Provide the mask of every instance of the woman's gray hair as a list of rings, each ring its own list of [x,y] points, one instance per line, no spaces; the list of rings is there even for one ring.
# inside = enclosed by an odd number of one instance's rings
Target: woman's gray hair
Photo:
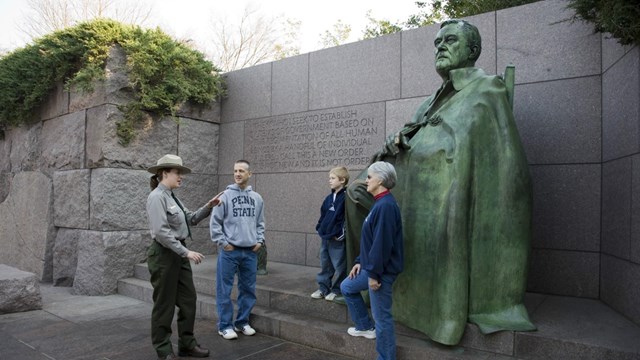
[[[393,165],[387,162],[379,161],[374,163],[369,166],[368,171],[373,173],[377,175],[382,181],[382,185],[387,189],[392,189],[396,185],[397,179],[397,175],[395,169]]]

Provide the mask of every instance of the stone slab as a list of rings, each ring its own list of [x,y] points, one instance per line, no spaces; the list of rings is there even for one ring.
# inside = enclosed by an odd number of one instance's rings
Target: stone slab
[[[132,89],[128,79],[126,54],[120,46],[116,45],[111,48],[105,64],[105,79],[103,80],[94,82],[92,92],[85,92],[75,87],[70,90],[69,107],[69,111],[72,112],[87,109],[106,104],[123,105],[132,100]]]
[[[33,273],[26,272],[4,264],[0,264],[0,314],[37,310],[42,308],[42,303],[39,286],[39,281]]]
[[[637,153],[640,149],[640,104],[638,100],[640,96],[640,49],[636,47],[625,55],[602,76],[602,104],[603,160],[605,161]]]
[[[321,238],[316,234],[306,234],[306,266],[319,267],[321,266],[319,253],[320,255]]]
[[[602,164],[602,241],[601,252],[604,254],[614,255],[623,259],[629,259],[630,255],[631,212],[632,180],[632,159],[628,157],[620,159]]]
[[[601,65],[600,34],[594,33],[592,25],[582,21],[574,22],[569,21],[573,14],[572,10],[568,9],[566,1],[560,0],[550,0],[501,10],[496,12],[497,26],[497,69],[503,69],[510,63],[516,66],[516,83],[519,84],[585,76],[600,74]]]
[[[320,209],[322,202],[329,192],[326,172],[321,172],[291,173],[286,177],[276,174],[259,174],[256,186],[257,190],[262,196],[265,202],[265,218],[267,230],[272,231],[299,233],[315,233],[315,227],[320,215]],[[304,242],[304,235],[298,240]]]
[[[383,102],[380,102],[285,115],[250,121],[245,124],[244,156],[252,161],[253,172],[291,172],[328,170],[333,167],[342,165],[351,168],[365,168],[369,163],[371,155],[377,151],[383,143],[385,132],[385,111]]]
[[[183,160],[183,164],[191,169],[193,173],[212,174],[217,174],[218,169],[219,139],[219,125],[212,123],[184,118],[179,118],[178,146],[178,152]]]
[[[110,168],[92,169],[90,189],[90,229],[102,231],[123,230],[148,230],[148,223],[146,211],[146,201],[150,191],[149,184],[150,175],[147,171]]]
[[[462,339],[460,341],[459,345],[464,347],[497,353],[510,356],[514,354],[515,331],[502,331],[486,335],[483,335],[475,324],[467,323]]]
[[[84,170],[56,171],[53,174],[53,186],[54,200],[53,204],[54,216],[54,224],[59,227],[89,229],[89,204],[90,182],[90,170]]]
[[[218,193],[217,189],[218,187],[217,176],[202,174],[197,174],[191,173],[184,177],[181,187],[173,191],[188,211],[195,211],[204,205]],[[209,218],[205,218],[198,224],[194,227],[200,227],[209,228]],[[145,222],[146,220],[146,195],[145,197]]]
[[[69,92],[64,89],[64,85],[60,82],[55,85],[55,86],[48,96],[36,112],[37,112],[39,116],[38,118],[44,120],[50,119],[69,113]]]
[[[192,240],[187,240],[187,246],[189,250],[196,251],[201,253],[205,255],[211,255],[217,253],[217,246],[211,241],[209,227],[209,218],[203,220],[201,224],[207,227],[196,227],[192,228]]]
[[[306,54],[287,58],[273,63],[272,110],[273,115],[301,112],[309,110],[309,54]]]
[[[13,179],[14,174],[7,172],[0,172],[0,203],[4,202],[9,194],[11,187],[11,183]]]
[[[287,232],[274,231],[266,230],[265,237],[268,249],[268,259],[272,261],[283,262],[291,264],[304,265],[306,261],[306,239],[305,234],[301,233]],[[269,229],[268,224],[266,229]]]
[[[125,147],[119,144],[116,132],[116,124],[123,119],[123,113],[114,105],[102,105],[87,110],[86,163],[87,168],[111,167],[122,168],[145,169],[156,164],[157,160],[165,154],[176,154],[178,143],[178,126],[175,120],[170,117],[156,118],[148,118],[144,125],[137,129],[136,137]]]
[[[233,174],[233,170],[235,161],[241,159],[245,159],[244,150],[244,140],[245,122],[243,121],[224,123],[220,125],[219,134],[218,168],[218,174]],[[247,159],[251,162],[254,159]],[[226,184],[226,182],[221,182],[221,184]]]
[[[603,73],[607,72],[609,68],[622,58],[627,52],[633,48],[633,45],[621,45],[616,38],[615,38],[609,33],[601,33],[602,41],[602,71]]]
[[[596,252],[590,252],[555,250],[533,249],[530,258],[530,266],[527,285],[527,291],[549,294],[562,295],[597,299],[599,295],[599,286],[600,254]]]
[[[81,239],[82,231],[77,229],[60,228],[57,233],[53,251],[53,285],[58,286],[71,287],[73,284],[77,266],[77,253],[78,243]]]
[[[73,293],[80,295],[107,295],[114,294],[117,290],[117,283],[120,279],[132,276],[134,265],[146,260],[146,251],[151,242],[149,231],[125,231],[105,232],[81,230],[81,238],[78,243],[78,262],[73,287]]]
[[[60,170],[75,169],[83,167],[85,155],[85,120],[86,112],[83,110],[44,121],[39,144],[41,153],[40,158],[41,163],[40,167],[43,171],[49,168]]]
[[[227,73],[224,75],[227,86],[228,96],[221,103],[221,110],[223,122],[260,118],[271,115],[272,81],[272,64],[268,63],[247,68]]]
[[[640,279],[640,264],[628,261],[604,254],[601,257],[601,289],[600,293],[602,301],[609,305],[614,309],[619,311],[636,324],[640,325],[640,310],[637,305],[640,301],[640,288],[638,285],[638,279]]]
[[[176,112],[176,116],[181,117],[205,121],[207,122],[220,124],[221,120],[221,108],[220,103],[216,101],[211,102],[206,104],[200,104],[188,102],[184,103]]]
[[[413,98],[390,101],[386,101],[386,124],[385,139],[389,136],[396,133],[404,127],[404,125],[410,122],[415,114],[418,107],[423,103],[426,98],[424,97],[416,97],[418,98]],[[379,148],[382,148],[383,143],[379,144]]]
[[[11,138],[11,152],[10,156],[11,166],[11,172],[30,171],[38,170],[39,164],[39,158],[40,154],[39,149],[39,145],[42,128],[42,122],[37,122],[36,124],[30,125],[25,125],[9,129],[6,133],[7,137]]]
[[[632,195],[631,204],[631,217],[630,260],[640,265],[640,154],[637,154],[632,157],[632,184],[631,197]]]
[[[2,249],[0,253],[0,262],[35,274],[41,280],[51,278],[51,256],[49,252],[52,248],[56,233],[53,224],[53,207],[52,180],[40,172],[25,172],[15,174],[9,194],[3,203],[0,203],[0,229]]]
[[[533,185],[533,236],[532,245],[535,248],[577,250],[600,252],[601,164],[584,164],[582,165],[537,165],[529,166]]]
[[[11,171],[11,156],[12,140],[11,131],[5,130],[4,137],[0,137],[0,173],[5,173]]]
[[[595,162],[601,162],[601,80],[599,76],[588,77],[530,84],[516,86],[514,97],[514,114],[520,135],[530,164],[557,164]],[[516,66],[516,80],[520,75],[521,69]],[[579,96],[575,93],[574,89],[580,89]]]
[[[309,54],[309,109],[324,109],[350,105],[381,101],[400,98],[401,76],[401,33],[361,41],[318,51]]]
[[[585,359],[637,359],[640,355],[640,344],[636,341],[640,336],[640,330],[636,325],[597,300],[580,299],[567,297],[548,296],[531,317],[538,328],[537,332],[521,332],[516,335],[516,349],[515,356],[523,358]]]
[[[441,84],[442,80],[436,72],[434,63],[433,42],[439,29],[439,24],[434,24],[416,29],[408,30],[402,32],[402,56],[401,60],[402,72],[402,76],[401,97],[405,98],[419,96],[423,96],[433,94]]]

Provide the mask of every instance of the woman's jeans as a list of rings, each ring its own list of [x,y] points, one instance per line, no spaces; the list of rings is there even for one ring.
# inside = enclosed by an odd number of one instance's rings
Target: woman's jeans
[[[366,305],[360,293],[361,291],[368,290],[371,304],[371,311],[375,321],[376,343],[376,350],[378,353],[378,360],[396,360],[396,342],[394,324],[391,311],[392,307],[392,287],[397,275],[382,275],[381,282],[381,287],[376,291],[369,289],[368,282],[369,277],[366,270],[361,270],[359,274],[352,279],[346,278],[341,285],[341,290],[347,304],[351,318],[354,323],[357,330],[368,330],[374,328],[374,324],[369,316]]]

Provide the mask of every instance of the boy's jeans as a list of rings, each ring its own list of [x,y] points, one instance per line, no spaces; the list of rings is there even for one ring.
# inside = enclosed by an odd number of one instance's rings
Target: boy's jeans
[[[346,277],[346,250],[344,241],[328,240],[321,239],[320,256],[321,272],[317,274],[317,281],[320,289],[324,295],[326,295],[333,292],[339,295],[341,293],[340,288],[340,284]]]

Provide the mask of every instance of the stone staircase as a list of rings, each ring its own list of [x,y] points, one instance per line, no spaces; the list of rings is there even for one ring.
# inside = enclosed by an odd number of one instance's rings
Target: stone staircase
[[[475,325],[468,324],[463,338],[458,346],[444,346],[431,341],[421,333],[397,324],[398,359],[496,359],[640,359],[640,327],[636,325],[599,301],[595,300],[536,294],[531,293],[526,296],[526,305],[532,320],[539,329],[534,332],[518,332],[504,331],[486,336],[481,334]],[[350,336],[345,332],[350,325],[346,306],[323,300],[312,299],[310,295],[316,288],[315,278],[318,268],[281,263],[269,262],[268,267],[269,275],[257,277],[257,304],[252,313],[251,323],[260,333],[331,352],[363,359],[372,359],[376,358],[374,341]],[[214,254],[198,265],[192,265],[195,286],[198,292],[198,316],[213,321],[217,319],[215,304],[215,276],[216,260]],[[152,303],[152,289],[146,264],[135,265],[133,278],[119,280],[117,293]]]

